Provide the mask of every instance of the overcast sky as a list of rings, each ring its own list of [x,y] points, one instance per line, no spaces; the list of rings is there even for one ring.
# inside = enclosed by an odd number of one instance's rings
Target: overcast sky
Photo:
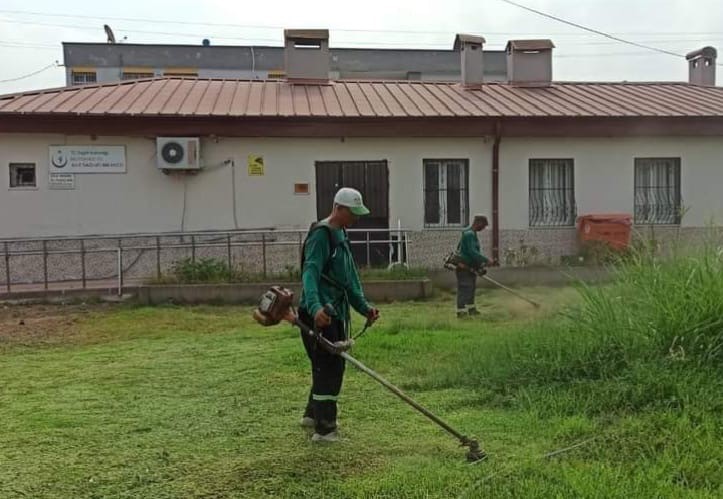
[[[103,23],[110,24],[119,40],[136,43],[200,43],[203,38],[209,38],[213,44],[238,44],[281,45],[283,27],[302,28],[330,28],[332,47],[450,48],[456,32],[481,34],[488,40],[487,49],[502,49],[508,39],[550,37],[555,43],[554,76],[556,80],[634,81],[683,80],[687,79],[687,67],[684,59],[622,44],[542,17],[496,0],[371,0],[348,2],[341,0],[269,0],[265,1],[199,0],[102,2],[85,0],[49,1],[1,0],[0,12],[0,94],[4,93],[65,85],[63,68],[52,67],[32,76],[15,81],[5,81],[23,76],[62,60],[61,42],[105,42]],[[723,46],[723,0],[515,0],[530,7],[628,39],[683,54],[706,45]],[[238,26],[216,26],[212,24],[233,24]]]

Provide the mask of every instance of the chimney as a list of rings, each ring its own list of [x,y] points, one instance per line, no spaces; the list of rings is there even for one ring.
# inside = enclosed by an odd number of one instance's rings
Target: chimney
[[[329,31],[324,29],[312,30],[304,30],[288,29],[284,31],[285,45],[284,55],[286,76],[290,80],[302,83],[313,83],[328,82],[330,66],[329,43]]]
[[[507,60],[507,70],[508,82],[514,85],[525,86],[549,86],[552,82],[552,51],[554,44],[548,39],[540,40],[510,40],[506,46]]]
[[[457,34],[454,41],[453,50],[461,52],[461,82],[463,86],[468,87],[480,86],[483,82],[483,45],[485,41],[484,37],[462,34]]]
[[[689,83],[693,85],[712,86],[716,86],[716,68],[717,52],[715,48],[707,46],[703,48],[690,53],[686,55],[689,67]]]

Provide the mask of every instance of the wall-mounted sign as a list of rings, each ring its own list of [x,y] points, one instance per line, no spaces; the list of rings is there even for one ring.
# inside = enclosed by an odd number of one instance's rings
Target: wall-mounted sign
[[[263,156],[253,155],[248,155],[248,176],[264,176],[264,161]]]
[[[52,171],[49,175],[49,181],[48,183],[49,189],[60,190],[71,190],[75,189],[75,175],[66,173],[52,173]]]
[[[72,145],[74,146],[49,146],[49,173],[126,173],[126,161],[125,146]]]

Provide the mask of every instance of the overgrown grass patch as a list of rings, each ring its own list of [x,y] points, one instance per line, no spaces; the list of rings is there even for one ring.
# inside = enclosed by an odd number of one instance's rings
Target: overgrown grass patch
[[[309,497],[359,498],[480,497],[719,497],[723,494],[722,465],[723,392],[718,324],[721,262],[715,253],[672,261],[628,259],[613,284],[591,289],[523,289],[544,305],[539,312],[501,291],[484,291],[480,296],[481,319],[457,321],[450,298],[382,307],[383,320],[360,340],[352,353],[461,430],[481,438],[490,458],[468,466],[456,441],[349,366],[339,411],[343,441],[333,446],[315,446],[297,423],[308,393],[310,373],[297,331],[285,326],[263,330],[252,322],[247,307],[108,307],[71,310],[50,309],[26,322],[33,334],[16,323],[33,309],[20,309],[0,317],[0,422],[0,497],[154,497]]]

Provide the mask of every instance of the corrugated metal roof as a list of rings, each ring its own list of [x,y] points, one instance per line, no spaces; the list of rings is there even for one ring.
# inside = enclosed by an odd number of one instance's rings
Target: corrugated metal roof
[[[23,114],[65,116],[104,116],[266,117],[339,118],[549,117],[723,117],[723,87],[707,87],[678,83],[555,83],[548,87],[528,88],[504,84],[488,83],[471,90],[454,83],[395,81],[335,81],[328,84],[300,85],[281,80],[250,81],[169,77],[97,85],[77,86],[0,96],[0,115]]]

